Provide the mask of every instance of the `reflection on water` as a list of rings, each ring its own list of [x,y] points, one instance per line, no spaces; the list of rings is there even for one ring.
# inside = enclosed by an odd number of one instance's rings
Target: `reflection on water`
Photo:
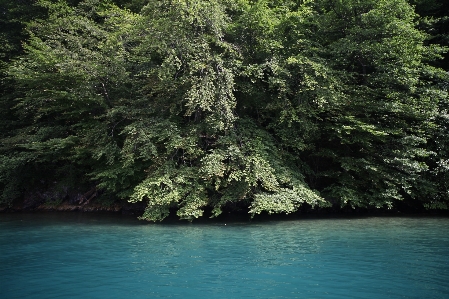
[[[14,215],[2,214],[0,220],[0,298],[449,298],[449,218],[383,218],[306,220],[260,223],[232,223],[161,225],[147,224],[127,218],[115,218],[74,214]]]

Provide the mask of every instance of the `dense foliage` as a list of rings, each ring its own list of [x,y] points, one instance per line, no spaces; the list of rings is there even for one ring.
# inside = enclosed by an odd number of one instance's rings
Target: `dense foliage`
[[[2,21],[1,92],[0,203],[7,204],[32,192],[43,192],[46,201],[57,200],[71,192],[93,190],[106,201],[117,200],[135,202],[144,201],[147,206],[141,219],[160,221],[174,208],[180,218],[190,220],[202,216],[206,209],[215,217],[225,209],[248,209],[250,214],[294,212],[303,207],[395,208],[399,205],[447,210],[449,201],[449,85],[447,49],[449,38],[447,3],[443,0],[295,0],[290,1],[246,0],[135,0],[109,2],[97,0],[69,1],[32,0],[1,3],[0,8],[6,18]]]

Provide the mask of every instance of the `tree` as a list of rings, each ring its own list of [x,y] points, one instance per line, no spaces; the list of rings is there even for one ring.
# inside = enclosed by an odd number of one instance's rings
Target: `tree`
[[[427,163],[430,167],[426,177],[432,188],[428,188],[428,192],[421,197],[426,197],[425,204],[426,208],[448,208],[449,195],[447,191],[448,189],[448,169],[447,164],[449,160],[448,151],[448,101],[448,81],[447,77],[448,73],[440,79],[434,81],[439,84],[439,94],[435,95],[440,99],[438,107],[438,111],[434,118],[435,125],[430,133],[430,141],[427,148],[434,154],[428,157]],[[432,65],[440,67],[447,71],[449,70],[449,57],[447,48],[449,45],[449,16],[446,14],[449,9],[449,3],[445,1],[412,0],[411,3],[416,6],[416,11],[421,17],[418,24],[420,28],[428,33],[426,44],[431,46],[436,45],[446,46],[445,52],[442,60],[431,61]]]
[[[422,183],[421,176],[429,169],[424,160],[431,154],[426,148],[429,130],[435,125],[431,120],[442,97],[432,79],[442,76],[441,70],[436,69],[428,64],[428,60],[433,60],[442,52],[440,47],[425,47],[424,42],[427,35],[415,28],[414,21],[416,16],[412,7],[402,0],[376,1],[349,1],[324,1],[317,3],[319,14],[316,25],[318,32],[316,41],[324,47],[324,56],[337,75],[337,79],[340,83],[341,96],[335,101],[330,102],[328,108],[320,116],[323,122],[317,153],[312,155],[326,162],[326,167],[322,161],[319,174],[326,182],[327,187],[323,191],[326,197],[332,198],[342,205],[349,205],[353,207],[393,207],[396,201],[413,198],[418,200]]]
[[[291,213],[303,208],[329,206],[330,202],[341,207],[392,208],[402,201],[408,205],[447,208],[447,75],[439,66],[445,49],[434,43],[443,40],[443,33],[433,39],[427,33],[435,22],[423,21],[417,25],[418,16],[405,0],[387,0],[251,1],[247,0],[179,1],[60,1],[38,0],[36,5],[45,13],[28,21],[24,54],[15,49],[3,65],[10,89],[2,103],[11,111],[5,124],[9,133],[1,135],[0,161],[2,196],[4,202],[29,190],[72,190],[95,187],[106,197],[148,204],[140,219],[162,221],[174,208],[180,218],[191,220],[202,216],[207,209],[216,217],[226,208],[243,208],[252,215],[263,213]]]
[[[24,181],[23,175],[27,176],[26,189],[40,188],[53,188],[53,182],[57,182],[56,189],[64,189],[82,186],[91,167],[96,167],[92,156],[98,151],[97,145],[103,149],[107,145],[111,148],[114,141],[104,140],[108,128],[115,126],[107,116],[108,110],[128,91],[125,51],[123,46],[119,41],[118,29],[127,17],[132,19],[132,15],[109,4],[103,4],[98,1],[86,1],[73,8],[64,2],[38,1],[39,6],[48,10],[48,19],[35,20],[30,22],[27,28],[30,36],[24,48],[26,54],[15,60],[9,68],[8,72],[16,85],[14,110],[16,122],[20,124],[8,137],[3,138],[2,161],[4,190],[8,190],[9,182]],[[2,198],[7,201],[11,195],[7,193]]]
[[[230,20],[225,10],[238,10],[245,6],[226,6],[226,2],[214,1],[202,1],[173,3],[161,1],[151,3],[142,11],[146,17],[143,30],[147,37],[139,48],[146,50],[139,55],[154,58],[155,67],[145,71],[151,83],[146,93],[152,95],[152,107],[159,115],[164,115],[165,122],[159,118],[147,118],[152,124],[163,123],[164,131],[153,132],[159,126],[141,125],[137,129],[145,136],[152,136],[153,148],[161,150],[142,154],[156,162],[147,170],[148,177],[137,186],[131,198],[135,201],[148,199],[148,207],[142,218],[152,220],[159,220],[167,215],[170,207],[179,207],[178,214],[181,218],[192,219],[202,215],[204,206],[213,207],[213,215],[220,215],[223,207],[230,204],[243,203],[250,206],[250,213],[257,214],[263,211],[274,212],[292,212],[304,203],[317,205],[325,201],[303,184],[301,176],[285,165],[288,161],[278,152],[274,138],[249,117],[241,113],[236,104],[244,95],[235,90],[238,78],[247,66],[242,68],[242,55],[247,54],[239,50],[241,46],[231,43],[233,37],[227,34]],[[233,12],[235,18],[239,17],[239,13]],[[129,129],[136,130],[134,123]],[[149,128],[142,132],[142,127]]]

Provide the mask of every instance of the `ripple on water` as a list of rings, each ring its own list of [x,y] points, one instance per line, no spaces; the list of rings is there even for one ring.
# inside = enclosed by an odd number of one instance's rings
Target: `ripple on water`
[[[173,225],[147,225],[127,219],[65,216],[52,218],[47,215],[2,215],[0,222],[0,298],[449,298],[449,218],[383,218],[308,220],[262,223],[230,224],[226,226],[213,224]]]

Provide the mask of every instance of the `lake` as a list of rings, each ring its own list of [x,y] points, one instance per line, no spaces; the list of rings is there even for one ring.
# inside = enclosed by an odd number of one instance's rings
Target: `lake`
[[[151,224],[123,216],[73,213],[18,214],[0,214],[0,298],[211,298],[442,298],[449,299],[449,218],[400,217],[313,219],[260,222],[225,222]]]

